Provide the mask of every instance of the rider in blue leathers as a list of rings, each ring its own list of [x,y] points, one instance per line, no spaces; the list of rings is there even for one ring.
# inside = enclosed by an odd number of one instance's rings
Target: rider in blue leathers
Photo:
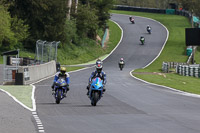
[[[89,79],[89,84],[88,82],[87,91],[88,89],[87,95],[89,95],[89,89],[92,82],[92,79],[97,78],[95,77],[100,77],[101,79],[102,81],[103,79],[103,85],[104,85],[103,89],[104,93],[106,89],[105,90],[106,78],[106,73],[102,70],[103,66],[102,65],[102,61],[98,59],[96,62],[96,70],[95,71],[91,73],[91,75]]]
[[[65,81],[66,79],[67,86],[67,90],[65,91],[64,92],[64,96],[66,96],[67,91],[69,91],[69,87],[70,77],[68,73],[66,72],[66,68],[65,67],[61,67],[60,72],[58,72],[55,74],[54,81],[52,86],[52,90],[54,93],[55,90],[54,89],[56,81],[61,77],[64,77]]]

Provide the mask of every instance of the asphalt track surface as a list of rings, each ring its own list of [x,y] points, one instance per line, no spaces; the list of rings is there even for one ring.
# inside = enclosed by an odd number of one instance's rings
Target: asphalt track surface
[[[103,62],[104,70],[107,75],[107,84],[106,86],[107,90],[101,100],[98,102],[96,107],[91,107],[89,98],[86,95],[86,86],[88,82],[88,78],[94,69],[95,68],[91,68],[77,72],[70,73],[71,78],[70,89],[67,95],[67,98],[61,101],[61,104],[55,104],[55,100],[51,94],[51,86],[53,78],[48,79],[36,84],[36,98],[37,112],[43,124],[46,133],[57,133],[55,132],[64,133],[200,133],[200,99],[181,95],[171,90],[165,88],[147,84],[135,79],[130,76],[129,72],[134,69],[144,67],[154,59],[159,53],[164,43],[167,36],[167,31],[162,25],[157,22],[145,18],[135,17],[136,24],[131,24],[129,21],[128,16],[114,14],[111,19],[115,21],[123,28],[124,36],[122,41],[118,48]],[[121,56],[125,59],[126,65],[123,71],[120,71],[118,67],[118,62]],[[145,45],[140,45],[139,39],[142,34],[146,39]],[[146,29],[147,24],[152,27],[152,35],[147,34]]]

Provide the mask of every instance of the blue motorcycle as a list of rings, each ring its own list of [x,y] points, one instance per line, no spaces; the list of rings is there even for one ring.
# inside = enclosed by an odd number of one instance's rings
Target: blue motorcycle
[[[97,102],[101,99],[103,92],[103,81],[98,77],[96,77],[96,78],[92,80],[92,83],[90,87],[89,93],[89,97],[91,101],[91,105],[94,106],[96,106]]]
[[[65,97],[67,96],[64,95],[64,91],[67,92],[67,84],[64,78],[60,78],[56,81],[55,85],[55,89],[54,87],[55,91],[54,96],[57,104],[59,104],[61,100]]]

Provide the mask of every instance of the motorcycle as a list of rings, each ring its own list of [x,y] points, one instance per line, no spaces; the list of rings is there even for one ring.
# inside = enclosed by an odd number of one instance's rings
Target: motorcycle
[[[124,66],[124,61],[120,61],[119,63],[119,67],[121,71],[122,71],[122,70]]]
[[[97,103],[101,98],[103,94],[103,80],[102,80],[98,77],[97,77],[93,79],[91,85],[90,86],[89,93],[89,97],[91,101],[91,105],[94,106],[96,106]]]
[[[143,37],[139,39],[141,40],[140,41],[143,46],[145,42],[145,38]]]
[[[134,18],[132,17],[129,18],[129,19],[132,24],[135,24]]]
[[[59,104],[61,100],[65,97],[67,96],[64,95],[64,91],[67,92],[67,84],[64,78],[60,78],[56,81],[55,85],[54,90],[55,88],[54,98],[55,96],[55,101],[58,105]]]
[[[149,27],[148,26],[147,31],[150,35],[151,33],[151,28]]]

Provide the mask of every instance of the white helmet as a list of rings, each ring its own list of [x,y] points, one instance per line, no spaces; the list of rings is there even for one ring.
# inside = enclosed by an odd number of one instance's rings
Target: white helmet
[[[102,61],[101,60],[97,60],[96,63],[96,69],[99,74],[102,70],[103,66],[102,65]]]

